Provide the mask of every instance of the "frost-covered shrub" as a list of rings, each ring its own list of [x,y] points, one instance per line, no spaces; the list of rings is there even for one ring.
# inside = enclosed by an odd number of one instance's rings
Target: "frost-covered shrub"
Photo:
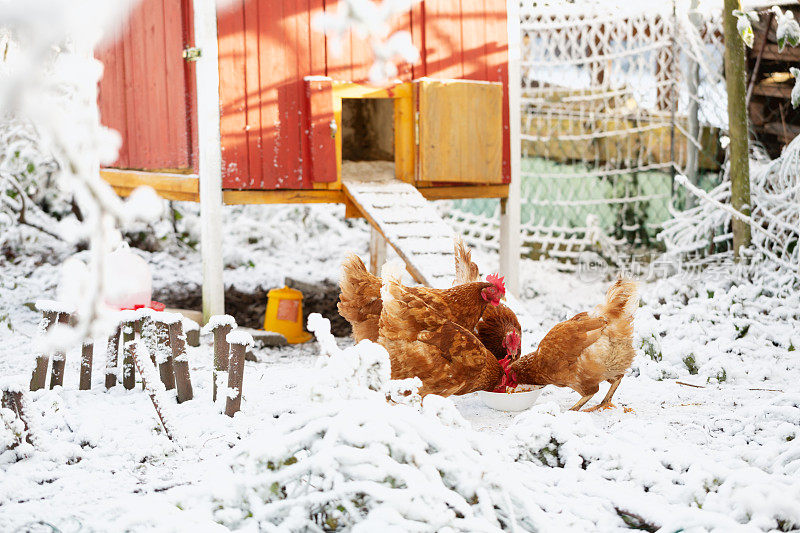
[[[59,220],[72,211],[70,196],[57,187],[56,180],[58,165],[54,158],[42,149],[41,141],[32,125],[5,116],[0,122],[0,185],[3,197],[0,203],[0,211],[4,216],[0,220],[0,224],[8,224],[18,221],[21,210],[28,209],[27,216],[41,219],[44,214]]]
[[[669,502],[672,506],[656,522],[665,532],[691,527],[699,531],[729,531],[743,523],[753,530],[792,530],[800,526],[800,508],[795,504],[800,496],[800,486],[792,482],[792,476],[800,472],[800,447],[796,438],[800,421],[800,396],[792,394],[735,408],[725,424],[716,428],[716,432],[725,434],[724,446],[730,447],[725,461],[713,460],[716,452],[712,443],[708,447],[688,443],[676,449],[666,426],[653,426],[650,432],[607,431],[596,418],[580,413],[562,413],[555,404],[538,405],[518,417],[506,435],[516,460],[565,469],[565,476],[574,474],[588,483],[582,490],[590,492],[589,479],[602,491],[601,481],[610,481],[620,494],[632,487],[640,496],[618,497],[617,501],[640,499],[643,492],[663,505]],[[656,511],[652,505],[638,507],[649,512]],[[684,430],[700,429],[689,424]],[[666,410],[661,416],[671,416]]]
[[[772,160],[756,149],[750,162],[751,211],[749,220],[745,219],[751,225],[752,245],[743,255],[745,261],[733,266],[731,221],[734,213],[730,205],[731,192],[727,166],[722,183],[707,193],[695,189],[681,176],[678,181],[700,196],[698,206],[676,214],[674,218],[664,223],[664,228],[658,237],[666,244],[668,255],[675,258],[704,257],[707,264],[721,263],[729,269],[728,276],[741,281],[755,281],[776,291],[786,293],[796,290],[800,284],[800,204],[797,200],[800,195],[800,136],[786,146],[780,157]]]
[[[322,395],[318,384],[312,390],[313,403],[296,413],[282,416],[270,426],[238,446],[224,462],[229,464],[213,475],[211,505],[215,520],[229,528],[267,529],[270,525],[293,531],[376,531],[385,528],[405,530],[494,531],[515,527],[527,531],[536,530],[535,518],[541,512],[509,470],[504,456],[475,433],[449,400],[434,396],[426,396],[422,410],[410,406],[386,403],[386,395],[391,387],[388,378],[388,355],[380,345],[363,342],[342,352],[334,345],[325,327],[327,320],[311,316],[308,327],[317,333],[323,355],[328,354],[332,385]]]
[[[634,344],[639,350],[633,364],[633,371],[653,379],[690,378],[694,381],[717,383],[731,381],[759,382],[784,376],[788,371],[800,367],[800,359],[786,355],[800,344],[800,293],[780,295],[762,285],[749,283],[734,285],[730,282],[699,277],[675,277],[658,281],[642,293],[643,306],[636,314]]]

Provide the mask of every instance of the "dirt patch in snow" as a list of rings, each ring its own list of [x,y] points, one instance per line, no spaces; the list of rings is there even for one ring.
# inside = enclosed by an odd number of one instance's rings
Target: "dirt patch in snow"
[[[338,313],[337,305],[339,294],[339,286],[330,280],[310,282],[286,278],[286,285],[301,291],[304,296],[303,305],[304,325],[310,313],[319,313],[331,319],[331,330],[336,337],[347,337],[351,335],[351,327]],[[240,326],[259,329],[263,327],[264,315],[266,308],[268,291],[275,287],[260,287],[244,292],[233,286],[227,286],[225,293],[225,308],[227,313],[234,316]],[[202,310],[202,298],[201,287],[195,283],[176,283],[161,287],[154,287],[153,296],[155,300],[164,303],[169,307],[196,310]]]

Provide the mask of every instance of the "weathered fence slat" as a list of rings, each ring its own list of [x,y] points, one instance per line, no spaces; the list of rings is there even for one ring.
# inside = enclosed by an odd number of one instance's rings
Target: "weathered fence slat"
[[[177,397],[178,403],[193,399],[193,393],[186,350],[186,337],[183,332],[182,324],[179,320],[170,323],[169,328],[170,342],[172,350],[173,360],[174,375],[177,391]]]

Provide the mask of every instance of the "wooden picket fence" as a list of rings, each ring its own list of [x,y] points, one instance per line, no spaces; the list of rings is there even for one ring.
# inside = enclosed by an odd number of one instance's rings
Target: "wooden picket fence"
[[[166,390],[175,390],[178,404],[193,399],[194,395],[186,352],[186,345],[199,346],[200,329],[193,324],[187,335],[183,329],[183,322],[179,314],[142,309],[121,311],[118,315],[118,322],[106,345],[105,389],[111,389],[121,383],[126,390],[135,389],[137,372],[141,380],[142,387],[149,395],[167,435],[172,437],[155,390],[147,385],[145,375],[158,377]],[[213,402],[217,401],[218,390],[225,390],[225,415],[233,417],[241,408],[244,363],[247,348],[253,344],[252,336],[236,329],[237,325],[232,316],[213,316],[202,332],[213,334],[214,347]],[[30,383],[30,391],[42,390],[47,384],[48,366],[50,370],[49,389],[63,385],[66,357],[66,352],[56,351],[51,355],[44,351],[37,355]],[[68,325],[73,319],[72,313],[53,302],[37,302],[37,307],[42,313],[40,332],[43,336],[57,324]],[[94,346],[91,340],[83,342],[81,350],[79,390],[91,390]],[[4,403],[16,405],[21,413],[22,400],[12,402],[17,396],[4,395]],[[150,357],[141,357],[140,342],[146,347]]]

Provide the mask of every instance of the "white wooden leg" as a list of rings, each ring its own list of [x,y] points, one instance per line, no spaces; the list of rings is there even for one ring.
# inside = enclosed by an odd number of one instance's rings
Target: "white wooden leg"
[[[510,154],[510,166],[511,182],[509,186],[509,198],[501,200],[500,233],[500,273],[505,276],[506,287],[513,295],[519,295],[520,287],[519,275],[520,255],[520,219],[521,169],[520,104],[521,83],[520,74],[520,49],[519,2],[508,0],[508,52]]]
[[[379,275],[381,267],[386,261],[386,257],[387,245],[386,241],[379,231],[372,227],[371,226],[370,245],[370,262],[369,264],[370,272],[375,275]]]
[[[216,1],[212,0],[194,0],[194,18],[195,45],[203,50],[196,64],[199,154],[200,207],[201,211],[201,248],[203,283],[202,291],[204,323],[213,315],[224,314],[224,296],[222,246],[222,191],[220,131],[218,54]]]

